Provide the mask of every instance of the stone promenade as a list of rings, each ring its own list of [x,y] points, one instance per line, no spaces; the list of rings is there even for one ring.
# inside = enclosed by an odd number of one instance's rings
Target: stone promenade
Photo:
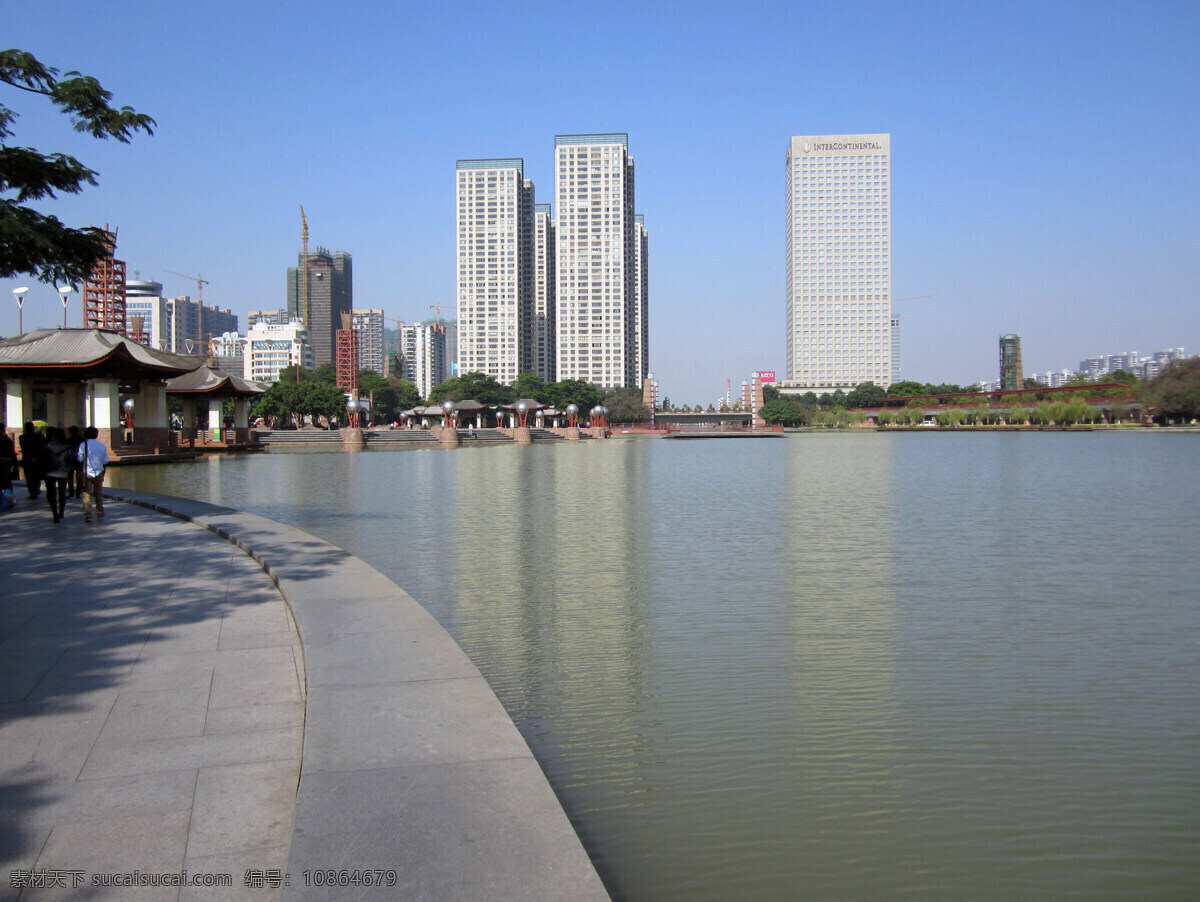
[[[304,532],[239,511],[127,491],[110,492],[105,518],[85,525],[78,502],[70,502],[64,523],[53,524],[44,499],[33,503],[18,486],[18,510],[0,513],[0,900],[385,899],[608,899],[602,885],[528,748],[473,665],[423,608],[370,566]]]

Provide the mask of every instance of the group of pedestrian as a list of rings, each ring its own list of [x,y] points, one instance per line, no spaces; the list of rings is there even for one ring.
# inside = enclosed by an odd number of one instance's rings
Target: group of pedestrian
[[[35,500],[41,496],[43,481],[54,523],[59,523],[65,515],[67,498],[81,498],[85,522],[92,522],[93,507],[98,517],[104,517],[103,490],[104,474],[109,461],[108,448],[99,440],[97,427],[87,426],[82,433],[76,425],[67,430],[57,427],[47,427],[44,434],[38,431],[32,422],[26,422],[18,440],[21,461],[16,460],[16,448],[0,422],[0,491],[12,489],[12,480],[18,478],[19,470],[23,470],[29,498]]]

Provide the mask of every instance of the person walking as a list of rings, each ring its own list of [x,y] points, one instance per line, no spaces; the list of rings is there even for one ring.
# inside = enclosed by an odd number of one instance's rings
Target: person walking
[[[83,437],[77,425],[72,425],[68,431],[66,441],[71,451],[71,468],[68,475],[67,492],[68,497],[78,498],[82,497],[83,481],[82,465],[79,461],[78,450],[83,441]]]
[[[59,523],[64,513],[67,494],[68,476],[75,464],[70,446],[63,429],[50,426],[47,430],[47,444],[44,465],[47,496],[54,523]]]
[[[21,453],[21,460],[30,500],[40,498],[46,442],[45,438],[34,426],[33,421],[27,421],[24,425],[24,430],[18,439]]]
[[[12,491],[12,479],[17,466],[16,459],[16,449],[12,439],[7,432],[5,423],[0,422],[0,491]]]
[[[95,505],[97,516],[103,519],[104,513],[102,492],[105,469],[109,459],[108,448],[98,440],[98,430],[93,426],[87,426],[84,433],[84,440],[80,447],[77,458],[83,465],[84,488],[83,493],[83,508],[85,522],[91,522],[93,504]]]

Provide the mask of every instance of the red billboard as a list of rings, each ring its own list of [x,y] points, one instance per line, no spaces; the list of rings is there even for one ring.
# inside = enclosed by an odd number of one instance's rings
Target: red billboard
[[[776,375],[774,371],[761,371],[757,374],[763,384],[773,383],[776,382]]]

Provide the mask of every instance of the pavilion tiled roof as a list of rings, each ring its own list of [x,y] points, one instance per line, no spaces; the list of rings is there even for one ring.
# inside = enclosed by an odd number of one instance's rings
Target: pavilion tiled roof
[[[135,377],[153,374],[164,378],[192,371],[203,365],[204,360],[151,349],[114,331],[99,329],[39,329],[11,338],[0,340],[0,374],[27,371],[73,370],[78,374],[100,377]]]

